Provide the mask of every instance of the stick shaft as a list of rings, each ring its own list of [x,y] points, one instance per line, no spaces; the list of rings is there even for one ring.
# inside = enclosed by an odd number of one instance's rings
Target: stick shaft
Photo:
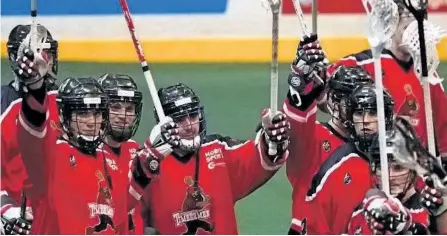
[[[317,33],[318,25],[317,17],[318,15],[318,0],[313,0],[312,5],[312,32],[316,34]]]
[[[292,0],[295,10],[296,14],[297,14],[302,31],[302,32],[304,35],[308,35],[310,33],[308,29],[304,19],[304,15],[301,7],[300,4],[299,0]]]
[[[30,38],[30,46],[31,50],[35,53],[37,52],[37,19],[36,21],[37,15],[37,0],[31,0],[31,9],[30,11],[31,21]]]
[[[272,112],[272,116],[276,115],[277,110],[278,90],[278,53],[279,23],[279,12],[273,12],[272,29],[272,53],[271,72],[270,83],[271,87],[270,96],[270,107]]]
[[[377,52],[374,48],[374,70],[376,91],[377,107],[378,130],[379,140],[380,155],[381,175],[381,179],[382,189],[386,194],[390,195],[389,177],[388,160],[386,152],[386,126],[385,119],[384,96],[384,92],[382,78],[382,69],[380,56],[381,52]]]
[[[142,70],[148,86],[149,91],[151,95],[159,120],[162,120],[165,116],[156,88],[154,82],[149,66],[145,58],[140,42],[136,36],[135,27],[131,15],[128,5],[126,0],[119,0],[124,16],[126,20],[129,31],[131,35],[134,46],[140,62]]]

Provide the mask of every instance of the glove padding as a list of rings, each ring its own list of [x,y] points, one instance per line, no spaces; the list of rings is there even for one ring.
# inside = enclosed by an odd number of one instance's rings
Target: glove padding
[[[18,53],[16,60],[17,66],[14,71],[17,76],[22,83],[27,87],[33,89],[37,89],[41,87],[43,83],[43,79],[45,75],[49,72],[49,60],[48,56],[44,50],[39,53],[35,54],[28,46],[24,46],[21,52]]]
[[[316,34],[311,34],[309,35],[305,35],[301,40],[297,49],[296,56],[291,66],[292,71],[295,76],[289,76],[289,85],[295,90],[300,93],[305,92],[307,85],[314,81],[314,87],[320,86],[324,86],[326,82],[328,77],[327,72],[328,61]]]
[[[289,140],[290,124],[286,116],[282,113],[278,111],[276,115],[271,118],[271,109],[264,109],[262,113],[262,126],[264,133],[264,139],[265,143],[268,148],[267,152],[268,156],[273,163],[277,163],[287,149],[289,144]]]
[[[149,140],[146,141],[145,146],[146,148],[150,148],[152,153],[154,153],[160,160],[172,153],[174,147],[179,147],[180,143],[180,138],[179,133],[178,126],[171,117],[167,116],[156,125],[155,125],[150,134]]]
[[[422,206],[426,208],[430,214],[434,216],[438,216],[442,214],[447,211],[447,193],[445,193],[438,188],[436,188],[433,179],[429,176],[424,177],[424,185],[416,189],[420,192],[421,197],[420,199]]]
[[[2,234],[7,235],[26,235],[30,234],[31,226],[33,218],[31,210],[28,206],[25,212],[25,220],[21,216],[21,207],[13,207],[12,205],[8,205],[1,208],[3,213],[1,216],[2,228]]]
[[[367,223],[371,230],[375,234],[384,234],[388,233],[395,234],[402,234],[408,232],[413,225],[412,217],[410,212],[405,208],[399,200],[393,197],[387,197],[385,193],[377,189],[369,190],[362,204],[363,212]]]

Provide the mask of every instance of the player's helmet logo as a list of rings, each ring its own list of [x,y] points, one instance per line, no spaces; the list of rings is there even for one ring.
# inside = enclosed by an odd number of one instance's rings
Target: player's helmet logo
[[[331,149],[331,144],[328,140],[324,140],[322,144],[322,147],[325,152],[329,152]]]
[[[95,174],[98,179],[98,188],[97,203],[89,203],[88,205],[90,212],[90,217],[98,216],[99,223],[92,227],[86,227],[86,235],[91,235],[96,233],[100,233],[106,230],[110,226],[114,231],[116,230],[115,225],[113,221],[114,211],[111,190],[101,171],[97,170]]]
[[[184,180],[188,186],[185,198],[183,203],[182,210],[173,214],[173,218],[176,223],[176,226],[186,226],[186,231],[182,234],[187,235],[196,234],[199,229],[201,229],[210,233],[214,232],[214,225],[206,220],[211,219],[210,209],[209,205],[211,200],[209,196],[204,193],[203,189],[195,184],[191,176],[187,176]]]

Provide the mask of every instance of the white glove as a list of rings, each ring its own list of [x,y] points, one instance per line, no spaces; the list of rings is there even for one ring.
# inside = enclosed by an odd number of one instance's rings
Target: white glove
[[[178,125],[174,122],[172,118],[167,116],[157,124],[154,126],[150,134],[149,140],[146,141],[145,146],[146,148],[150,148],[152,152],[157,153],[155,154],[160,154],[159,158],[166,157],[172,153],[174,147],[178,147],[180,144],[180,138],[179,134]]]
[[[16,73],[18,77],[24,84],[32,89],[37,89],[41,87],[43,83],[43,77],[50,71],[49,60],[48,56],[45,51],[39,53],[35,53],[28,47],[26,46],[21,48],[22,51],[19,51],[16,61],[17,64]]]
[[[9,204],[10,205],[3,206],[1,210],[2,210],[1,221],[2,226],[1,229],[2,234],[7,235],[18,234],[23,235],[27,235],[30,233],[31,225],[33,218],[31,208],[27,207],[25,213],[25,219],[21,218],[21,207],[15,207]]]

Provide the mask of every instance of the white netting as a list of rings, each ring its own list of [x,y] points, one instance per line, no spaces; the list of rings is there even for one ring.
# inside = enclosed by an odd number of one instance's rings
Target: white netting
[[[398,7],[396,3],[392,0],[362,0],[364,7],[368,17],[368,21],[369,25],[368,30],[368,39],[371,46],[375,47],[381,44],[385,45],[385,44],[389,42],[397,27],[399,22],[399,18]]]
[[[446,35],[446,33],[443,29],[431,22],[424,20],[424,31],[426,50],[427,61],[427,65],[429,80],[430,84],[437,84],[441,82],[441,80],[432,76],[436,71],[439,64],[439,57],[436,46],[440,41],[442,37]],[[402,38],[402,46],[405,46],[408,51],[411,55],[413,59],[414,63],[414,69],[419,78],[422,77],[420,45],[418,29],[418,24],[417,20],[415,20],[409,24],[407,28],[404,32]]]
[[[281,0],[261,0],[261,3],[263,7],[269,11],[272,11],[274,13],[279,13],[279,9],[281,2]]]

